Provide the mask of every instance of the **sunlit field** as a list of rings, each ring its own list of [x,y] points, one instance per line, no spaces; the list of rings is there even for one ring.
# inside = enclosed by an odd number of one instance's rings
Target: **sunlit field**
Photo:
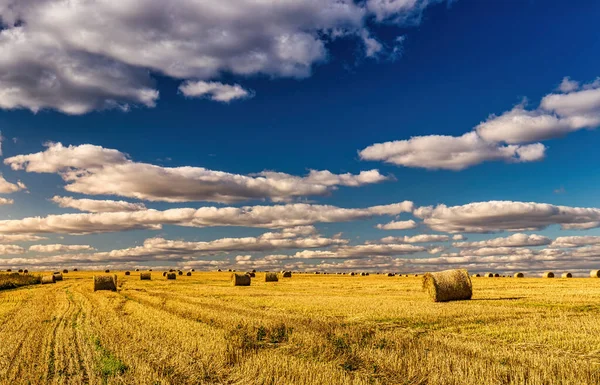
[[[600,384],[600,279],[473,278],[473,300],[435,304],[422,292],[420,278],[377,275],[366,276],[297,274],[277,282],[264,282],[264,273],[257,273],[250,287],[232,287],[229,273],[197,273],[168,281],[156,270],[151,281],[140,281],[137,271],[128,276],[118,271],[118,292],[93,291],[92,272],[72,272],[65,274],[62,282],[0,291],[0,384],[70,383],[113,384],[550,384]]]

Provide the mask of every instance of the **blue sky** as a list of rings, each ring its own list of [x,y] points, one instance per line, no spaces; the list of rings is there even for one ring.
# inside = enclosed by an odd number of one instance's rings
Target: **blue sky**
[[[30,7],[0,5],[0,48],[9,58],[0,63],[0,124],[3,156],[2,175],[12,185],[20,180],[27,187],[1,195],[13,203],[0,206],[0,234],[7,235],[0,268],[32,267],[41,269],[70,264],[86,268],[155,266],[264,268],[419,271],[459,266],[475,271],[502,271],[560,269],[583,270],[597,266],[600,214],[596,197],[599,181],[593,166],[598,160],[596,127],[600,124],[598,69],[600,41],[595,28],[600,5],[591,1],[473,1],[377,0],[345,2],[302,0],[283,2],[277,7],[251,2],[228,2],[225,12],[218,3],[183,0],[166,11],[159,1],[138,17],[127,19],[142,2],[130,0],[117,7],[106,1],[63,10],[58,1],[30,1]],[[267,206],[303,205],[293,223],[232,225],[240,218],[211,225],[169,224],[164,218],[131,230],[131,218],[110,212],[62,206],[50,200],[54,196],[101,201],[125,201],[155,210]],[[204,242],[282,233],[300,221],[304,228],[282,238],[295,240],[299,247],[275,246],[203,249]],[[351,210],[411,201],[413,208],[366,215],[356,219],[316,220],[301,216],[306,211],[323,212],[322,204]],[[348,174],[356,188],[339,181],[326,186],[305,179],[310,170],[327,170],[333,175]],[[129,156],[118,165],[84,164],[112,149]],[[197,192],[209,185],[219,195],[245,188],[244,198],[216,201]],[[416,228],[384,231],[375,225],[414,219]],[[452,237],[459,235],[473,242],[499,239],[489,251],[481,245],[453,245]],[[49,159],[30,154],[49,154],[48,141],[64,145],[52,168]],[[181,167],[203,168],[212,172],[206,179],[181,175]],[[476,143],[453,152],[456,139],[467,132]],[[135,183],[125,186],[145,165],[159,166]],[[402,238],[423,234],[446,235],[442,242]],[[65,148],[92,145],[78,160]],[[470,161],[456,160],[473,149],[476,155],[495,159]],[[386,154],[376,145],[414,138],[420,142],[395,142]],[[360,173],[378,169],[376,178],[358,182]],[[187,185],[185,197],[170,198],[180,183]],[[154,176],[174,170],[179,174],[159,180],[150,188]],[[264,171],[285,172],[284,182],[266,174],[255,176]],[[252,187],[257,178],[280,187]],[[156,21],[171,11],[173,25]],[[46,239],[9,239],[14,234]],[[95,225],[115,222],[114,231]],[[166,246],[155,240],[188,242]],[[433,134],[455,139],[438,143]],[[53,12],[45,12],[49,2],[59,4]],[[159,39],[179,48],[171,52]],[[227,101],[213,99],[226,90]],[[215,29],[225,36],[212,41]],[[286,38],[282,47],[268,45]],[[424,214],[423,206],[440,208]],[[192,36],[182,27],[193,24]],[[247,178],[240,186],[231,179]],[[439,205],[457,208],[447,213]],[[284,184],[286,193],[274,192]]]

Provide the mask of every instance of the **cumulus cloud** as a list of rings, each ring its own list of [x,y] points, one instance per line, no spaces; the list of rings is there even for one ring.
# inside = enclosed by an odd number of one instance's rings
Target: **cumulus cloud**
[[[20,246],[16,245],[12,245],[0,244],[0,255],[1,255],[21,254],[25,253],[25,249]]]
[[[243,99],[252,97],[253,93],[245,89],[237,84],[229,85],[218,82],[194,81],[188,81],[179,86],[180,92],[187,97],[201,97],[210,99],[214,101],[227,103],[236,99]]]
[[[357,187],[368,184],[378,183],[391,179],[375,170],[363,171],[358,174],[335,174],[325,170],[321,171],[312,170],[304,177],[270,171],[266,171],[251,175],[243,175],[211,170],[199,167],[163,167],[130,160],[127,155],[119,151],[89,144],[65,147],[60,143],[46,143],[47,149],[42,152],[6,158],[4,162],[14,170],[23,170],[36,173],[58,173],[67,184],[65,189],[72,192],[93,195],[115,195],[152,201],[182,202],[189,201],[207,201],[229,203],[252,199],[270,199],[274,201],[287,201],[295,197],[327,194],[341,186]]]
[[[483,233],[490,232],[496,232],[504,230],[513,231],[528,231],[539,230],[558,223],[563,229],[588,229],[600,226],[600,209],[592,208],[582,208],[530,202],[494,201],[472,203],[460,206],[449,207],[442,204],[435,207],[431,206],[421,207],[414,211],[414,215],[423,219],[425,224],[435,231],[454,233],[459,232]]]
[[[436,135],[412,137],[408,140],[403,140],[374,144],[358,152],[362,160],[381,161],[401,166],[431,169],[461,170],[488,161],[525,162],[537,161],[544,158],[545,146],[539,143],[522,146],[514,145],[505,146],[487,142],[480,137],[476,132],[470,132],[458,137]]]
[[[96,250],[89,245],[75,245],[53,244],[49,244],[47,245],[33,245],[29,247],[29,251],[33,252],[44,253],[69,252],[74,251],[81,251]]]
[[[7,0],[0,3],[0,51],[4,53],[0,66],[0,108],[25,108],[35,111],[53,109],[70,114],[81,114],[94,110],[110,108],[128,109],[133,105],[153,107],[159,96],[150,75],[155,73],[174,78],[206,81],[220,77],[224,73],[242,76],[264,74],[273,77],[308,77],[315,64],[326,60],[329,53],[327,47],[332,41],[344,38],[352,42],[365,41],[360,35],[373,23],[394,21],[398,23],[415,24],[430,1],[394,1],[306,0],[276,2],[242,1],[227,4],[219,0],[198,1],[194,0],[160,1],[128,0],[118,5],[109,0],[67,2],[60,0]],[[366,55],[377,51],[376,38],[369,38],[365,47]]]
[[[108,212],[50,215],[46,217],[32,217],[21,219],[0,221],[0,234],[66,233],[71,234],[86,234],[141,229],[159,230],[164,225],[171,225],[192,227],[237,226],[267,228],[280,228],[311,225],[317,223],[345,222],[370,218],[379,215],[395,215],[412,210],[413,203],[407,201],[394,204],[355,209],[341,208],[327,205],[293,204],[269,206],[224,207],[180,208],[161,211],[151,209],[132,212]]]
[[[600,80],[582,86],[578,83],[565,78],[561,84],[559,93],[549,94],[543,97],[538,108],[534,110],[526,110],[523,104],[517,106],[511,110],[498,116],[492,115],[486,121],[479,124],[476,129],[480,136],[490,142],[523,143],[550,139],[562,136],[570,132],[585,129],[592,129],[600,126]]]
[[[452,236],[452,240],[457,241],[461,241],[466,240],[466,237],[464,235],[460,234],[456,234]]]
[[[11,205],[15,202],[14,201],[13,199],[5,198],[0,198],[0,205]]]
[[[132,203],[123,201],[105,200],[79,199],[68,197],[55,196],[50,200],[63,208],[74,208],[81,211],[88,212],[116,212],[139,211],[147,209],[145,205],[141,203]]]
[[[376,228],[384,230],[401,230],[412,229],[417,227],[417,223],[413,220],[409,220],[407,221],[393,221],[386,224],[378,224],[377,223]]]
[[[596,245],[600,244],[600,236],[565,236],[563,237],[558,237],[552,242],[551,247],[560,248],[572,248],[576,247],[592,245]]]
[[[0,173],[0,193],[4,194],[13,193],[22,190],[26,189],[26,187],[22,182],[18,181],[15,185],[15,183],[8,182]]]
[[[428,234],[420,234],[414,236],[392,237],[386,237],[381,239],[381,242],[386,243],[420,243],[439,242],[443,242],[448,241],[450,237],[446,235]]]
[[[453,243],[453,246],[459,248],[471,248],[494,247],[516,247],[549,245],[553,241],[549,238],[541,235],[534,234],[530,235],[522,233],[517,233],[506,237],[502,237],[473,242],[457,242]]]
[[[0,234],[0,243],[24,242],[35,242],[44,240],[48,239],[45,237],[28,234]]]

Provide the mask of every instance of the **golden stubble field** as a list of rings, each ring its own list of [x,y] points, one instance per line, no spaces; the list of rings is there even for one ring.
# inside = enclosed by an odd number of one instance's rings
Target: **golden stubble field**
[[[178,276],[176,281],[166,281],[160,272],[153,272],[153,281],[140,281],[137,272],[128,277],[119,271],[119,292],[92,292],[92,272],[65,273],[65,280],[52,285],[38,285],[0,292],[0,384],[423,384],[600,384],[600,279],[473,278],[474,298],[470,301],[432,304],[421,290],[421,279],[412,277],[313,275],[298,275],[272,283],[264,283],[264,274],[258,273],[250,287],[231,287],[229,281],[230,273],[195,273],[192,277]]]

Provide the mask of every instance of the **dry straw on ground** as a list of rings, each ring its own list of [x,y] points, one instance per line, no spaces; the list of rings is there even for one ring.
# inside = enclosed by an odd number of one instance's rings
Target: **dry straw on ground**
[[[235,273],[231,275],[231,279],[233,286],[250,286],[251,282],[251,277],[247,274],[237,274]]]
[[[151,280],[151,273],[149,272],[144,272],[140,273],[140,280]]]
[[[292,272],[290,271],[285,271],[283,274],[283,278],[291,278],[292,276]]]
[[[544,272],[543,275],[544,278],[554,278],[554,273],[552,272]]]
[[[569,272],[565,272],[563,273],[562,273],[561,277],[564,278],[572,278],[572,274]]]
[[[517,278],[524,278],[524,273],[520,272],[518,272],[514,274],[514,277]]]
[[[93,276],[93,285],[94,291],[106,290],[109,291],[117,291],[117,278],[116,274],[111,275]]]
[[[434,302],[442,302],[458,300],[469,300],[472,296],[472,284],[467,270],[449,270],[433,273],[426,273],[423,278],[423,288],[429,295]]]
[[[590,273],[590,277],[595,278],[600,278],[600,270],[592,270]]]
[[[276,282],[278,281],[278,277],[277,273],[266,273],[265,276],[265,282]]]
[[[175,280],[177,278],[177,274],[174,272],[169,272],[171,273],[167,273],[166,276],[167,280]]]
[[[41,284],[48,284],[55,283],[55,276],[53,275],[46,275],[41,278]]]

